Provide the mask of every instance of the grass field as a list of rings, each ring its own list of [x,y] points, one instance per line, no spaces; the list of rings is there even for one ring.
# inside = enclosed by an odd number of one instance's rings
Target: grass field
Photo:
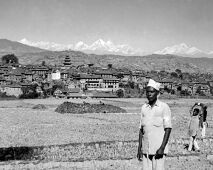
[[[95,142],[100,141],[130,141],[138,139],[138,135],[140,116],[140,110],[141,106],[147,99],[102,99],[102,103],[110,104],[121,107],[127,111],[127,113],[107,113],[67,114],[61,114],[54,111],[57,107],[59,105],[65,101],[80,103],[84,101],[90,103],[99,103],[101,100],[89,99],[82,100],[80,99],[59,99],[51,98],[47,99],[19,100],[0,101],[0,147],[35,146],[59,145],[62,144]],[[115,160],[76,162],[40,162],[34,163],[4,162],[0,164],[0,169],[68,169],[91,170],[96,169],[125,170],[141,169],[142,164],[135,159],[131,160]],[[208,121],[211,126],[207,130],[207,137],[212,137],[213,133],[212,127],[213,123],[213,100],[180,99],[162,100],[169,104],[172,112],[172,118],[173,128],[170,140],[183,138],[187,138],[187,126],[189,119],[189,108],[196,102],[202,102],[208,104]],[[202,157],[182,158],[170,158],[166,163],[166,168],[170,170],[189,169],[202,169],[209,170],[213,168],[210,162],[206,158]],[[47,110],[40,110],[32,109],[34,105],[42,104],[46,106]]]
[[[54,111],[57,106],[65,101],[69,101],[81,103],[84,101],[91,103],[97,103],[101,100],[89,99],[82,100],[80,99],[59,99],[52,98],[48,99],[22,100],[1,101],[0,106],[0,147],[19,146],[36,146],[60,144],[64,144],[85,142],[106,141],[112,141],[117,140],[121,141],[136,140],[138,139],[138,129],[140,118],[140,110],[141,106],[145,101],[145,99],[103,99],[102,102],[115,105],[126,109],[128,113],[122,113],[114,114],[108,113],[94,114],[61,114],[54,112]],[[211,124],[213,117],[213,100],[180,99],[175,100],[163,100],[170,105],[172,113],[173,130],[172,131],[172,139],[178,138],[187,137],[187,126],[189,118],[189,111],[188,111],[193,103],[199,101],[208,104],[208,119]],[[44,104],[48,108],[45,110],[38,110],[32,109],[33,106],[39,104]],[[212,128],[207,128],[207,136],[213,136]]]

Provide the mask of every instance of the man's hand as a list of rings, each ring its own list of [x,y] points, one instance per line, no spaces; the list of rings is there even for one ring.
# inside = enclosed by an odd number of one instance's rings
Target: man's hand
[[[142,161],[142,157],[143,151],[139,148],[138,147],[137,159],[140,161]]]
[[[156,152],[155,159],[159,159],[163,157],[164,153],[164,148],[160,147]]]

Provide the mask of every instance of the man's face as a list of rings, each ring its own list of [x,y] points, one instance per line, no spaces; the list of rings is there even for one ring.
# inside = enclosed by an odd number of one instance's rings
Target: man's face
[[[199,113],[199,111],[195,110],[193,112],[193,116],[197,116]]]
[[[159,92],[154,88],[149,86],[146,88],[146,96],[148,100],[152,102],[153,101],[157,99],[157,96]]]

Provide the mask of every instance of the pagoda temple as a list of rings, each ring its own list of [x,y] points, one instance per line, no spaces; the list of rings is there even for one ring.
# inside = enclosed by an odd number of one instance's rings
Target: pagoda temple
[[[70,67],[71,65],[71,60],[69,56],[67,55],[64,60],[64,63],[63,63],[65,67]]]

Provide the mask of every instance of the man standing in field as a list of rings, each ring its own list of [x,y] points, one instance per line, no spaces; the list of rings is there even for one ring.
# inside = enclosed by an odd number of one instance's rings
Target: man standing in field
[[[138,160],[144,159],[143,160],[143,170],[164,170],[164,166],[165,156],[168,152],[168,148],[167,145],[168,141],[171,131],[172,127],[171,122],[171,112],[169,106],[165,103],[160,101],[158,98],[160,86],[160,83],[154,81],[154,80],[150,79],[146,89],[146,94],[148,101],[148,102],[143,105],[141,111],[141,116],[139,136],[138,154],[137,155]]]

